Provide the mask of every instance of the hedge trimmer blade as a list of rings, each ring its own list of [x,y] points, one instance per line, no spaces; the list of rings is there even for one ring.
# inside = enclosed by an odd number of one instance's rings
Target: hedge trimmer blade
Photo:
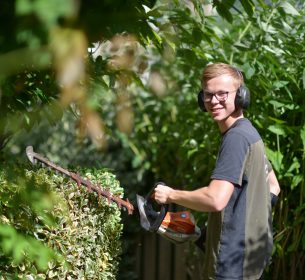
[[[46,166],[70,178],[76,182],[78,186],[84,185],[90,193],[92,191],[97,193],[99,197],[103,196],[107,199],[109,203],[113,202],[117,204],[117,206],[121,209],[127,210],[129,215],[133,214],[134,206],[130,203],[128,199],[124,200],[117,196],[115,196],[107,190],[103,189],[99,186],[94,184],[88,179],[82,178],[79,174],[71,172],[59,166],[48,160],[39,154],[34,152],[32,146],[28,146],[26,149],[26,154],[29,160],[34,164],[38,161],[44,166]]]

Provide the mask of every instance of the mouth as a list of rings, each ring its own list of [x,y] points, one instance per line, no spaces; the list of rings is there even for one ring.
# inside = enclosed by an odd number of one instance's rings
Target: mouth
[[[218,113],[223,109],[221,108],[210,108],[210,110],[212,114],[217,114]]]

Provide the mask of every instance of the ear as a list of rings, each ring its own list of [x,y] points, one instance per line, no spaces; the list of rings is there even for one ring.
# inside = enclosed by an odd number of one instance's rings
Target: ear
[[[197,98],[199,109],[200,107],[201,111],[205,112],[207,111],[205,107],[205,105],[203,100],[204,94],[202,89],[198,94]]]

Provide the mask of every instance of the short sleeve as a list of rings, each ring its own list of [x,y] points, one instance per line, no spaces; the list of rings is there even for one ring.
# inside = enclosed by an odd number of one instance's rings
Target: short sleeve
[[[249,143],[246,138],[240,133],[236,132],[232,132],[224,136],[221,145],[218,155],[215,168],[212,173],[211,179],[225,180],[237,185],[241,186],[244,172],[246,159],[249,151]]]

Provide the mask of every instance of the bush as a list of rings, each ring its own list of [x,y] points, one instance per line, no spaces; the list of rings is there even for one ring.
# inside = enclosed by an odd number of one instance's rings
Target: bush
[[[99,199],[95,193],[88,193],[84,187],[79,187],[70,180],[54,174],[50,176],[44,168],[31,171],[16,167],[14,171],[9,167],[3,167],[0,172],[0,212],[1,218],[0,223],[0,263],[1,279],[115,279],[118,268],[119,257],[121,250],[120,238],[123,227],[121,223],[120,212],[116,206],[108,203],[104,198]],[[99,183],[102,188],[107,188],[117,195],[122,192],[118,182],[110,172],[98,170],[78,170],[79,173],[88,178],[94,183]]]

